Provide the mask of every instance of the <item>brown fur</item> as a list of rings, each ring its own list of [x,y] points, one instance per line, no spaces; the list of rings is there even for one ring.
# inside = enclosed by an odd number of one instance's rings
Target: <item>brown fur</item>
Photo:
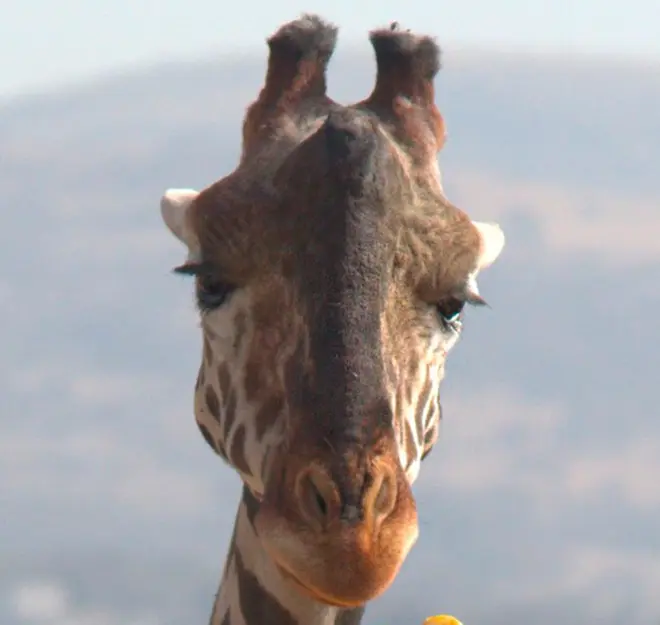
[[[388,29],[373,30],[370,37],[375,53],[377,66],[377,77],[375,86],[370,96],[359,105],[375,112],[390,131],[397,142],[408,154],[415,169],[428,167],[444,144],[445,136],[445,126],[442,116],[435,105],[433,80],[441,67],[439,46],[430,37],[415,35],[407,31],[400,31],[397,24]],[[420,172],[420,181],[424,179],[424,172]]]
[[[271,55],[265,86],[257,100],[248,109],[245,119],[250,139],[243,141],[255,157],[243,160],[235,171],[203,191],[196,201],[192,219],[206,255],[224,279],[240,285],[265,268],[280,265],[287,247],[281,241],[300,237],[302,203],[293,197],[289,203],[282,202],[282,194],[295,187],[296,176],[301,180],[309,177],[318,152],[309,152],[305,141],[316,131],[330,111],[342,108],[325,95],[325,71],[334,46],[336,29],[315,18],[304,17],[298,27],[286,25],[270,39]],[[348,109],[372,111],[380,131],[387,135],[400,164],[399,179],[387,190],[400,199],[390,201],[391,210],[386,217],[389,237],[396,239],[397,265],[403,267],[408,281],[421,287],[425,297],[437,298],[464,278],[474,263],[479,247],[478,235],[466,214],[445,199],[432,172],[436,153],[441,148],[444,124],[434,101],[433,79],[440,66],[440,50],[432,39],[396,30],[377,30],[371,36],[378,66],[377,82],[370,97]],[[305,43],[322,42],[320,48],[301,48],[296,36],[313,26],[323,31],[315,38],[309,35]],[[317,87],[308,89],[310,71]]]
[[[326,95],[326,68],[336,43],[336,28],[311,15],[282,28],[269,41],[270,55],[266,80],[257,100],[247,108],[243,126],[243,153],[236,170],[201,192],[191,207],[190,223],[201,247],[205,279],[237,288],[249,287],[251,295],[250,330],[246,318],[235,318],[234,353],[246,352],[240,380],[221,363],[217,370],[221,399],[208,385],[203,393],[207,411],[214,416],[225,410],[220,442],[205,428],[203,437],[245,475],[251,471],[246,455],[246,426],[240,422],[229,439],[237,417],[235,385],[241,384],[247,401],[261,405],[254,426],[258,441],[286,418],[285,444],[271,452],[262,500],[253,522],[274,561],[307,594],[320,601],[343,607],[360,606],[389,587],[417,535],[417,507],[398,451],[402,440],[411,457],[416,453],[413,438],[422,439],[425,455],[437,439],[437,423],[425,415],[435,387],[429,382],[414,391],[400,382],[431,377],[431,369],[444,368],[444,358],[429,361],[422,352],[438,325],[433,306],[460,290],[476,267],[480,242],[478,232],[466,214],[445,200],[435,159],[444,142],[444,120],[435,105],[433,81],[440,68],[440,50],[432,39],[393,29],[371,33],[378,71],[375,86],[369,98],[350,106],[339,105]],[[418,422],[430,421],[419,436],[400,418],[401,406],[417,401]],[[210,328],[204,326],[207,337],[202,354],[207,367],[213,366]],[[326,508],[321,518],[317,510],[319,493]]]
[[[270,51],[267,73],[264,86],[258,98],[247,110],[243,126],[243,159],[247,159],[258,148],[260,143],[271,139],[280,132],[286,132],[286,122],[292,123],[289,114],[302,113],[302,109],[315,107],[322,112],[331,102],[326,96],[326,67],[336,45],[337,28],[322,21],[317,16],[305,15],[301,19],[285,25],[267,41]]]

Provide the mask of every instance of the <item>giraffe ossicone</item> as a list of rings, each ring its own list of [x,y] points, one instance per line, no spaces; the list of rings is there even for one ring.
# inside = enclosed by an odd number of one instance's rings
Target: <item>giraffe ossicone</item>
[[[350,625],[359,622],[365,604],[385,591],[394,580],[419,534],[416,502],[411,487],[437,439],[441,417],[440,391],[446,358],[462,333],[465,306],[484,303],[476,284],[477,274],[497,260],[506,242],[499,225],[476,222],[445,198],[436,156],[446,141],[445,121],[434,103],[434,80],[440,68],[440,50],[434,39],[396,28],[379,29],[370,34],[377,67],[375,84],[368,98],[346,106],[326,94],[326,69],[336,44],[337,28],[317,16],[307,15],[283,26],[268,40],[269,59],[264,86],[244,115],[241,158],[234,171],[202,190],[170,189],[161,198],[162,221],[189,250],[183,273],[193,274],[202,332],[202,354],[194,391],[194,415],[204,441],[242,477],[244,489],[211,625]]]

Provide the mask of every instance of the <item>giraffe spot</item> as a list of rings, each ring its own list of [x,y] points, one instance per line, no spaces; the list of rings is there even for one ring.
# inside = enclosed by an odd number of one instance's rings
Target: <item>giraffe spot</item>
[[[214,341],[217,337],[217,336],[213,330],[206,324],[205,323],[203,329],[205,336],[207,336],[209,340],[210,341]]]
[[[225,401],[231,387],[231,376],[226,362],[221,362],[217,368],[217,377],[219,385],[220,394],[225,400]]]
[[[412,358],[409,364],[409,370],[408,374],[410,380],[414,380],[418,378],[419,372],[418,360]],[[413,403],[413,398],[412,394],[413,390],[413,386],[409,385],[406,390],[407,399],[409,403]]]
[[[200,431],[203,437],[210,447],[215,451],[217,451],[215,442],[208,428],[202,424],[198,422],[197,424]]]
[[[219,421],[220,417],[220,408],[218,396],[212,386],[209,383],[205,388],[205,401],[208,409],[210,413],[215,419]]]
[[[232,463],[238,470],[244,474],[250,475],[251,471],[247,461],[245,445],[246,441],[246,427],[241,423],[237,428],[232,440],[231,447],[229,454]]]
[[[240,311],[235,315],[234,322],[235,330],[233,346],[235,353],[238,353],[240,349],[242,343],[247,329],[247,316],[244,311]]]
[[[221,440],[216,440],[216,450],[218,454],[221,458],[227,462],[228,462],[228,460],[226,450],[224,444]]]
[[[435,421],[431,426],[425,433],[424,438],[424,450],[420,460],[424,460],[429,454],[432,450],[438,438],[439,430],[439,422]]]
[[[270,457],[274,449],[272,445],[267,445],[262,461],[261,468],[261,473],[260,477],[264,483],[267,481],[266,476],[266,471],[269,466]]]
[[[436,401],[429,401],[428,408],[425,419],[425,427],[428,428],[431,426],[434,420],[440,421],[442,417],[442,411],[440,403],[438,398],[436,398]]]
[[[252,401],[258,396],[259,390],[263,385],[262,382],[262,375],[261,364],[256,359],[248,361],[245,367],[244,380],[244,388],[247,400]]]
[[[426,417],[431,398],[432,386],[430,375],[427,375],[424,381],[424,383],[417,399],[417,404],[415,412],[415,427],[418,432],[423,432],[426,428]]]
[[[417,448],[415,444],[415,439],[411,421],[410,419],[405,419],[405,439],[406,455],[406,465],[405,470],[407,471],[416,459],[417,455]]]
[[[237,411],[237,394],[235,389],[231,388],[226,396],[227,402],[226,400],[224,419],[224,439],[228,440],[234,423]]]
[[[196,380],[195,387],[195,391],[197,391],[203,386],[204,382],[204,368],[200,366]]]
[[[302,382],[302,378],[305,374],[303,362],[305,362],[305,344],[301,339],[286,363],[284,367],[284,383],[287,388],[292,389],[299,388]]]
[[[226,556],[225,560],[225,564],[223,568],[223,578],[226,578],[228,572],[233,560],[236,547],[237,533],[238,523],[239,522],[235,521],[229,546]]]
[[[424,440],[425,450],[425,455],[428,455],[435,444],[439,436],[440,426],[442,418],[442,407],[437,396],[433,401],[429,401],[429,405],[426,417],[426,428]]]
[[[279,395],[274,396],[269,398],[260,408],[256,414],[255,419],[256,429],[255,434],[257,441],[261,440],[264,435],[276,422],[282,411],[284,404],[283,398]]]
[[[399,384],[394,386],[395,390],[395,402],[401,412],[403,419],[407,421],[406,417],[409,406],[408,402],[404,401],[404,392],[403,385]]]
[[[228,608],[223,618],[222,617],[221,625],[229,625],[231,624],[231,620],[230,609]]]
[[[210,430],[202,423],[196,420],[197,425],[202,435],[205,440],[214,451],[226,462],[228,461],[225,448],[223,442],[220,440],[216,440]]]
[[[385,364],[385,368],[386,376],[388,381],[392,386],[396,385],[396,381],[397,377],[396,374],[396,370],[393,362],[388,359]]]
[[[246,514],[249,521],[253,528],[256,515],[260,507],[260,503],[249,488],[245,485],[243,488],[243,502],[245,506]]]
[[[206,366],[210,366],[213,360],[212,351],[209,339],[208,339],[207,335],[204,335],[203,342],[203,359]]]
[[[235,560],[238,582],[240,608],[246,623],[252,624],[272,622],[281,625],[299,625],[293,615],[272,595],[263,587],[252,571],[248,570],[244,563],[239,550],[236,548],[234,562]]]

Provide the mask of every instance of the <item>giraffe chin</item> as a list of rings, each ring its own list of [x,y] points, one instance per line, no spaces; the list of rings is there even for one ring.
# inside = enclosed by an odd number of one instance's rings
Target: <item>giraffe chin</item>
[[[316,601],[333,607],[344,608],[356,608],[362,606],[365,602],[352,601],[348,600],[342,600],[334,596],[329,595],[304,583],[294,574],[278,563],[276,563],[277,568],[285,579],[286,579],[303,594]]]
[[[276,539],[272,541],[261,535],[262,544],[285,581],[301,594],[319,603],[345,609],[363,606],[379,596],[387,590],[395,579],[406,556],[415,541],[416,534],[410,534],[410,540],[397,555],[384,561],[367,563],[362,557],[355,562],[356,548],[348,558],[340,558],[333,564],[331,552],[319,553],[313,548],[305,554],[305,549],[298,546],[292,548],[296,541],[282,540],[282,533]],[[298,551],[297,555],[292,557],[292,552]]]

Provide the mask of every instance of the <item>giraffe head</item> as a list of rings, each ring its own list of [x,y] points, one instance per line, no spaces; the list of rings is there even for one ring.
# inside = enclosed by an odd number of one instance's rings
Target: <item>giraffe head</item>
[[[447,354],[460,336],[464,306],[483,304],[476,282],[477,274],[497,258],[505,242],[497,225],[476,223],[445,199],[436,157],[444,142],[444,121],[434,103],[433,81],[440,67],[440,51],[433,39],[392,28],[371,32],[378,74],[370,96],[357,104],[342,106],[326,96],[326,67],[335,45],[337,29],[314,16],[305,16],[281,28],[269,41],[270,55],[264,87],[244,116],[242,156],[236,170],[202,191],[170,189],[160,202],[165,223],[188,249],[188,259],[177,271],[194,275],[203,336],[203,354],[195,391],[195,414],[200,430],[213,449],[233,466],[261,502],[253,522],[258,538],[295,589],[329,605],[359,606],[383,592],[392,582],[418,535],[417,511],[411,488],[422,459],[435,443],[441,414],[439,394]]]

